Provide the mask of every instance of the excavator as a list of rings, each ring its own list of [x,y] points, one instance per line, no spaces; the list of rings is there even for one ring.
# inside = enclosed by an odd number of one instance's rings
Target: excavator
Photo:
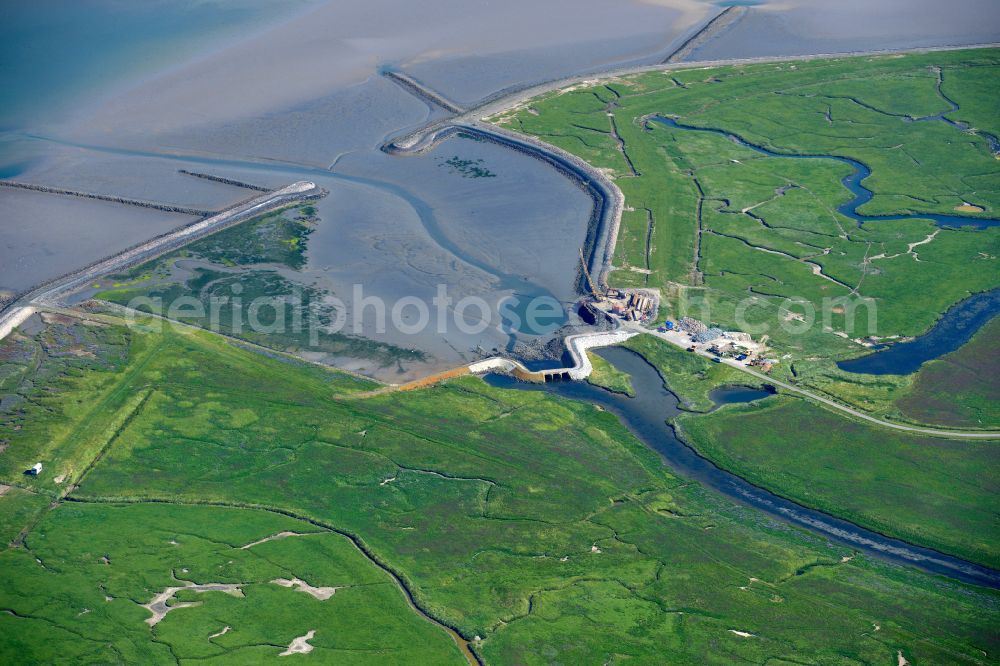
[[[605,299],[604,295],[600,293],[593,281],[589,272],[582,248],[580,248],[580,258],[582,269],[590,290],[594,298],[598,302],[603,302]]]

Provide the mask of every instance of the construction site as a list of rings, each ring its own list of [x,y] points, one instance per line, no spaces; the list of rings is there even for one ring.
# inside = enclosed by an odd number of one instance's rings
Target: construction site
[[[630,322],[649,323],[655,320],[659,302],[659,294],[657,290],[647,289],[637,289],[599,288],[592,276],[581,247],[580,254],[580,262],[583,279],[589,294],[581,308],[588,311],[595,318],[603,318],[611,322]]]
[[[767,335],[755,342],[749,333],[738,331],[726,331],[720,328],[690,317],[682,317],[677,320],[667,320],[653,331],[649,326],[657,319],[661,296],[657,290],[609,288],[601,290],[591,277],[582,249],[580,255],[582,274],[589,293],[581,308],[595,318],[601,317],[616,326],[624,324],[633,330],[640,330],[650,333],[686,350],[711,357],[713,361],[756,367],[768,373],[779,360],[767,356]]]
[[[709,356],[716,362],[722,362],[724,358],[728,364],[759,367],[763,372],[769,372],[779,359],[769,357],[766,344],[768,337],[764,336],[755,342],[750,334],[739,331],[727,331],[690,317],[683,317],[676,321],[668,320],[661,326],[651,333],[689,351]]]

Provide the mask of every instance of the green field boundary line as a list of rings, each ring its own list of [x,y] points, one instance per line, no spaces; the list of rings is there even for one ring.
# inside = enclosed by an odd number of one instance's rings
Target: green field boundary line
[[[38,511],[9,544],[10,548],[22,548],[25,540],[30,532],[35,528],[48,512],[57,507],[60,503],[60,499],[55,499],[46,507]]]
[[[1000,431],[966,431],[944,430],[922,426],[910,425],[884,420],[815,393],[807,389],[801,388],[738,364],[732,363],[727,364],[765,382],[851,416],[882,427],[924,435],[954,439],[1000,440]]]
[[[142,410],[148,400],[154,392],[152,388],[148,388],[131,401],[125,405],[127,413],[111,422],[104,431],[112,430],[104,443],[95,455],[76,478],[68,484],[65,490],[55,495],[52,502],[46,507],[38,512],[10,543],[10,547],[22,547],[28,535],[50,511],[56,508],[64,497],[78,488],[81,481],[107,453],[119,436]],[[22,488],[30,492],[35,492],[30,489]]]
[[[433,616],[430,611],[421,606],[403,575],[377,555],[358,535],[318,519],[283,508],[251,503],[191,499],[146,497],[120,497],[76,496],[66,495],[61,501],[85,504],[116,504],[125,505],[148,504],[167,504],[179,506],[206,506],[264,511],[294,519],[342,536],[349,540],[362,555],[391,578],[403,595],[410,608],[428,622],[437,626],[449,635],[462,655],[471,666],[486,666],[483,661],[473,648],[470,640],[465,638],[457,628]],[[53,506],[59,503],[54,501]]]
[[[73,492],[83,481],[90,472],[106,455],[122,433],[142,411],[148,401],[155,392],[153,388],[146,388],[134,397],[126,407],[127,411],[123,417],[116,418],[107,428],[111,431],[105,442],[92,459],[81,472],[75,481],[66,488],[65,495]]]

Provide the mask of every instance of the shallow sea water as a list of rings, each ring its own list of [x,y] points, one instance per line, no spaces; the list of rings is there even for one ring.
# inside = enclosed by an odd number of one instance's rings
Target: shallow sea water
[[[600,0],[519,1],[460,7],[446,0],[417,3],[376,0],[361,5],[307,0],[278,7],[260,0],[221,0],[215,3],[158,1],[127,8],[112,0],[82,0],[67,13],[64,3],[43,0],[8,16],[0,29],[7,100],[0,128],[0,176],[40,183],[217,210],[254,193],[177,174],[180,167],[275,187],[300,179],[312,179],[331,193],[318,204],[322,221],[312,237],[303,279],[346,297],[356,284],[390,304],[405,295],[428,299],[442,283],[455,299],[474,294],[494,304],[511,295],[547,295],[567,306],[573,301],[578,256],[591,212],[591,200],[572,182],[540,162],[494,145],[452,138],[425,157],[390,157],[377,150],[384,139],[443,115],[377,74],[383,67],[400,68],[465,104],[504,89],[620,64],[656,62],[718,8],[700,0],[653,0],[609,4]],[[0,289],[19,289],[69,271],[189,220],[185,217],[57,196],[0,190]],[[863,43],[873,29],[866,22],[840,22],[833,43],[825,16],[841,16],[831,3],[795,3],[786,10],[767,2],[725,35],[698,51],[698,57],[757,55],[760,42],[744,35],[764,20],[768,47],[781,54],[820,44],[824,50]],[[478,335],[430,332],[417,336],[367,330],[365,335],[428,352],[430,363],[406,369],[402,378],[467,361],[473,348],[511,348],[508,332],[493,327]],[[886,47],[953,42],[956,34],[989,34],[988,22],[956,31],[931,15],[924,21],[910,18]],[[452,158],[481,162],[495,177],[465,178],[442,162]],[[64,42],[64,48],[27,48],[39,33]],[[896,0],[872,14],[881,17],[907,12]],[[973,12],[988,13],[983,0],[962,0]],[[91,50],[62,67],[82,43]],[[358,360],[339,359],[355,368]]]

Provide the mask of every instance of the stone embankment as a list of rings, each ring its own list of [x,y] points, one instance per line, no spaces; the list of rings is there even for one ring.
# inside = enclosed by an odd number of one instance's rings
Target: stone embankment
[[[624,204],[624,196],[611,177],[581,159],[535,137],[516,133],[487,121],[530,102],[534,98],[575,85],[593,85],[599,80],[648,72],[663,72],[675,69],[759,63],[796,62],[835,57],[919,53],[995,47],[1000,44],[980,44],[957,47],[936,47],[893,50],[876,50],[845,53],[732,59],[692,63],[675,61],[684,57],[710,37],[740,18],[744,12],[727,10],[720,13],[670,56],[667,63],[607,70],[603,72],[569,77],[512,90],[503,95],[494,95],[473,108],[452,118],[435,121],[419,129],[386,141],[380,148],[388,154],[404,156],[426,153],[448,138],[457,135],[468,135],[479,140],[487,140],[518,150],[548,163],[573,179],[595,199],[595,210],[589,226],[585,254],[591,275],[595,278],[599,289],[606,289]],[[527,380],[539,381],[538,374],[513,361],[498,358],[477,362],[468,367],[475,373],[496,371],[506,372]],[[579,289],[582,294],[587,292],[581,271]]]
[[[12,308],[0,314],[0,340],[4,339],[33,314],[37,310],[29,305],[24,307]]]
[[[263,192],[270,192],[271,190],[267,187],[251,184],[236,180],[204,173],[190,171],[185,169],[178,169],[178,173],[219,183],[251,190]]]
[[[177,213],[205,217],[214,215],[216,211],[209,211],[170,204],[126,198],[113,195],[106,195],[20,182],[7,180],[0,180],[0,186],[52,194],[56,194],[90,199]]]

